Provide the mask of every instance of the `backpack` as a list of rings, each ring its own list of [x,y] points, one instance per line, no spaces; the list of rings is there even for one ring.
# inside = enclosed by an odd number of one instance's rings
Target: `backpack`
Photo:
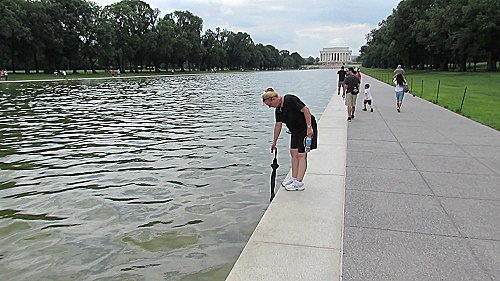
[[[360,92],[359,91],[358,85],[359,79],[356,75],[352,75],[355,77],[354,82],[355,80],[354,84],[351,89],[348,89],[348,93],[349,91],[352,95],[356,95]]]

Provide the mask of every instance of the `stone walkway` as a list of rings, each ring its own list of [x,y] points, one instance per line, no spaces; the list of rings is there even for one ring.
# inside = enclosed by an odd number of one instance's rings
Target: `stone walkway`
[[[375,108],[373,113],[360,111],[363,103],[359,102],[355,120],[349,123],[348,134],[345,222],[343,261],[343,279],[349,280],[500,280],[500,132],[485,126],[412,95],[405,95],[401,113],[396,112],[395,95],[392,87],[364,75],[362,82],[372,84]]]
[[[355,120],[347,122],[346,110],[340,97],[334,94],[319,122],[319,147],[309,155],[309,167],[305,178],[306,190],[302,192],[286,192],[282,188],[270,205],[226,280],[361,280],[500,280],[500,132],[473,121],[412,95],[406,95],[401,112],[397,112],[393,87],[364,75],[362,82],[372,84],[375,109],[374,113],[361,111],[363,95],[359,97]]]

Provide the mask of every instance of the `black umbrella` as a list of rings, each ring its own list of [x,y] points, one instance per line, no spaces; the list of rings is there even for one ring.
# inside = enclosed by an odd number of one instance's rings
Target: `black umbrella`
[[[272,201],[275,196],[275,187],[276,181],[275,183],[276,175],[276,170],[278,169],[279,165],[277,161],[277,148],[275,148],[274,153],[274,158],[272,163],[270,166],[272,167],[271,182],[271,194],[270,201]]]

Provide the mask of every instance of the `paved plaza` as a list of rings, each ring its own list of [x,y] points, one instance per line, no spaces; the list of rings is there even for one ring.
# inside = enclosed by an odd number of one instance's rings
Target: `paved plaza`
[[[375,112],[362,112],[358,106],[355,120],[349,123],[348,134],[345,208],[343,250],[343,280],[500,280],[500,132],[485,126],[419,98],[406,93],[401,113],[397,113],[393,87],[365,76],[362,82],[372,84],[374,96]]]
[[[401,113],[397,112],[393,87],[363,75],[362,84],[371,83],[374,99],[374,112],[361,112],[363,95],[359,95],[355,120],[348,122],[341,97],[335,93],[319,121],[319,147],[309,155],[309,166],[304,182],[307,188],[301,192],[288,192],[281,188],[267,210],[235,265],[226,280],[416,280],[500,280],[500,132],[409,94],[405,95]]]

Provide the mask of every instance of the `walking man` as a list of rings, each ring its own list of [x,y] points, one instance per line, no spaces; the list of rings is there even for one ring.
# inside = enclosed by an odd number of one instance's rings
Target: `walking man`
[[[347,107],[348,121],[354,119],[354,115],[356,102],[359,91],[360,82],[358,78],[354,73],[354,69],[351,67],[349,67],[347,73],[348,74],[344,81],[343,90],[345,97],[345,104]]]
[[[337,72],[338,76],[338,95],[340,95],[340,88],[343,86],[345,78],[347,73],[344,69],[344,66],[341,66],[341,69]]]
[[[398,65],[396,69],[394,71],[394,76],[395,78],[397,74],[405,75],[404,74],[405,72],[401,65]]]

